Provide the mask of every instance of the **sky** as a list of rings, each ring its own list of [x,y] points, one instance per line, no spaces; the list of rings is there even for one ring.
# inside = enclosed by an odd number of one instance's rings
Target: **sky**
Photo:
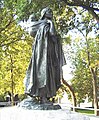
[[[70,83],[70,81],[73,77],[73,75],[71,73],[72,69],[70,67],[70,63],[69,63],[65,65],[64,65],[62,69],[63,69],[63,76],[64,80],[65,80]]]

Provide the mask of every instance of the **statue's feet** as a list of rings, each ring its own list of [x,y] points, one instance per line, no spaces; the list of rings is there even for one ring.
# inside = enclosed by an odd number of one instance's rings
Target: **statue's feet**
[[[34,96],[29,93],[30,92],[25,92],[25,94],[31,97],[32,97]]]
[[[45,97],[43,97],[42,99],[41,97],[40,104],[44,104],[51,105],[54,103],[50,101]]]

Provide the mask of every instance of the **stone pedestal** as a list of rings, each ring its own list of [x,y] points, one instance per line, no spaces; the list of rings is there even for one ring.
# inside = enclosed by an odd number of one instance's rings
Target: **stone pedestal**
[[[28,98],[24,100],[20,103],[19,104],[18,106],[14,107],[10,107],[2,108],[0,111],[0,120],[90,120],[89,117],[84,115],[73,112],[72,112],[69,110],[68,110],[61,108],[61,106],[60,105],[56,105],[52,103],[48,102],[50,103],[40,104],[39,101],[32,98]]]
[[[30,110],[17,107],[7,107],[9,108],[4,108],[0,110],[0,120],[90,120],[88,116],[80,114],[73,112],[72,112],[69,110],[62,109],[56,110]]]
[[[37,100],[30,97],[30,98],[25,99],[17,105],[19,106],[17,107],[23,108],[29,110],[56,110],[61,109],[61,106],[57,104],[56,105],[50,102],[44,103],[42,104]]]

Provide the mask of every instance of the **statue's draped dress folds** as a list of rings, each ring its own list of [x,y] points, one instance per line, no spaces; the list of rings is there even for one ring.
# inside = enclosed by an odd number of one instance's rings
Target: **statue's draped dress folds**
[[[45,7],[41,13],[41,19],[37,21],[33,21],[31,33],[31,35],[35,35],[35,41],[33,47],[31,59],[26,73],[25,82],[25,92],[31,96],[34,96],[41,97],[44,95],[48,98],[50,98],[56,95],[56,92],[61,85],[60,79],[62,78],[62,68],[63,64],[65,64],[64,60],[64,56],[62,50],[62,48],[59,37],[55,32],[55,34],[51,33],[50,29],[50,25],[47,19],[45,19],[45,15],[47,10],[51,11],[52,13],[51,9]]]

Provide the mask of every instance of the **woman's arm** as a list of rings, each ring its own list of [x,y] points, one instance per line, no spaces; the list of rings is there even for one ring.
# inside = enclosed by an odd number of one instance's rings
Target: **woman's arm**
[[[51,20],[47,20],[50,25],[50,30],[49,31],[51,35],[55,35],[55,28],[54,24]]]

